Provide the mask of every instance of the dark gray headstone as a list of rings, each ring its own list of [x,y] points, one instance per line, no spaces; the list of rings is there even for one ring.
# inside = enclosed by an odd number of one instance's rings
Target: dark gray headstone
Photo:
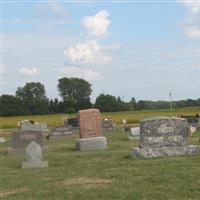
[[[111,131],[115,130],[115,123],[111,120],[102,120],[101,123],[101,127],[103,131]]]
[[[43,136],[41,131],[32,131],[28,130],[26,131],[17,131],[12,134],[11,149],[9,149],[9,153],[24,153],[25,151],[26,146],[30,144],[33,141],[40,145],[42,148],[43,146]]]
[[[169,117],[159,117],[155,118],[143,120],[142,120],[140,124],[140,144],[139,148],[135,148],[133,151],[133,156],[136,157],[150,157],[167,156],[184,155],[189,154],[193,154],[198,152],[198,150],[197,146],[193,145],[188,145],[188,137],[187,124],[187,120],[183,118]]]

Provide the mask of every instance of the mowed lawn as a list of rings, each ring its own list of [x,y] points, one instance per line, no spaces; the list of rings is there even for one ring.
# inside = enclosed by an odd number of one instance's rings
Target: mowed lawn
[[[112,119],[116,121],[116,123],[121,123],[122,119],[126,119],[128,123],[139,123],[140,120],[146,118],[158,116],[178,116],[182,114],[187,115],[195,115],[196,113],[200,113],[200,108],[183,108],[181,109],[175,109],[171,111],[169,110],[155,110],[145,111],[125,112],[104,113],[101,114],[102,118],[107,118]],[[54,126],[63,124],[63,120],[68,117],[74,117],[77,115],[75,114],[71,114],[73,115],[67,114],[55,114],[51,115],[43,115],[27,116],[7,117],[0,117],[0,129],[12,128],[16,128],[18,123],[22,120],[26,119],[30,119],[39,122],[47,122],[49,127],[50,126]]]
[[[22,169],[22,161],[26,159],[23,157],[12,156],[6,154],[6,149],[11,143],[8,135],[6,139],[9,141],[5,144],[1,145],[1,151],[0,158],[1,162],[0,175],[0,182],[1,186],[0,199],[13,200],[111,200],[156,199],[160,200],[167,199],[177,199],[181,200],[192,199],[200,199],[200,154],[195,156],[185,156],[147,159],[139,160],[130,158],[132,148],[138,146],[138,141],[128,141],[128,134],[124,132],[122,128],[118,127],[116,132],[107,133],[108,147],[107,151],[76,151],[74,147],[75,140],[78,138],[78,131],[75,132],[72,137],[66,139],[45,141],[45,145],[48,146],[48,151],[44,155],[43,160],[49,160],[49,167],[41,169]],[[190,141],[193,144],[199,145],[200,132],[194,134]]]

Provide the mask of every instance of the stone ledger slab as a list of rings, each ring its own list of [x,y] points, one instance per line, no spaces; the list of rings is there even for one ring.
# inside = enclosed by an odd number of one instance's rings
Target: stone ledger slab
[[[188,144],[188,143],[187,120],[182,118],[172,117],[155,117],[157,118],[146,119],[141,121],[140,126],[140,140],[139,147],[133,149],[132,153],[133,157],[138,158],[158,157],[162,156],[166,156],[189,155],[193,155],[199,152],[198,146]]]
[[[107,148],[107,141],[105,137],[93,137],[91,138],[81,138],[76,141],[76,149],[79,150],[106,150]]]

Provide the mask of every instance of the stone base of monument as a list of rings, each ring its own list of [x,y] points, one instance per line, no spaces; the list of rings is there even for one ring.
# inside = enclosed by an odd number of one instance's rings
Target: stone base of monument
[[[194,155],[198,153],[199,151],[199,149],[197,145],[185,145],[187,146],[182,146],[166,147],[162,147],[152,148],[148,147],[140,148],[134,148],[132,152],[132,157],[135,158],[150,158],[157,157],[174,156],[190,155]]]
[[[104,137],[93,137],[91,138],[81,138],[77,140],[75,145],[77,150],[103,150],[107,149],[107,139]]]
[[[39,161],[35,162],[22,162],[22,167],[23,169],[28,168],[41,168],[48,167],[48,161]]]

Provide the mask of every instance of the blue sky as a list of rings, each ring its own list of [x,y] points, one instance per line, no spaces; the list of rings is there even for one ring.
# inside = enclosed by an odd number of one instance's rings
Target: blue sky
[[[59,77],[81,77],[92,83],[92,101],[102,92],[123,97],[127,101],[134,97],[138,100],[144,99],[153,100],[168,100],[170,90],[174,100],[200,97],[200,1],[180,1],[156,2],[109,2],[77,2],[71,3],[63,1],[35,1],[15,2],[3,1],[2,6],[2,48],[1,73],[2,93],[14,94],[18,86],[24,86],[27,81],[39,81],[44,84],[49,98],[58,97],[57,86]]]

